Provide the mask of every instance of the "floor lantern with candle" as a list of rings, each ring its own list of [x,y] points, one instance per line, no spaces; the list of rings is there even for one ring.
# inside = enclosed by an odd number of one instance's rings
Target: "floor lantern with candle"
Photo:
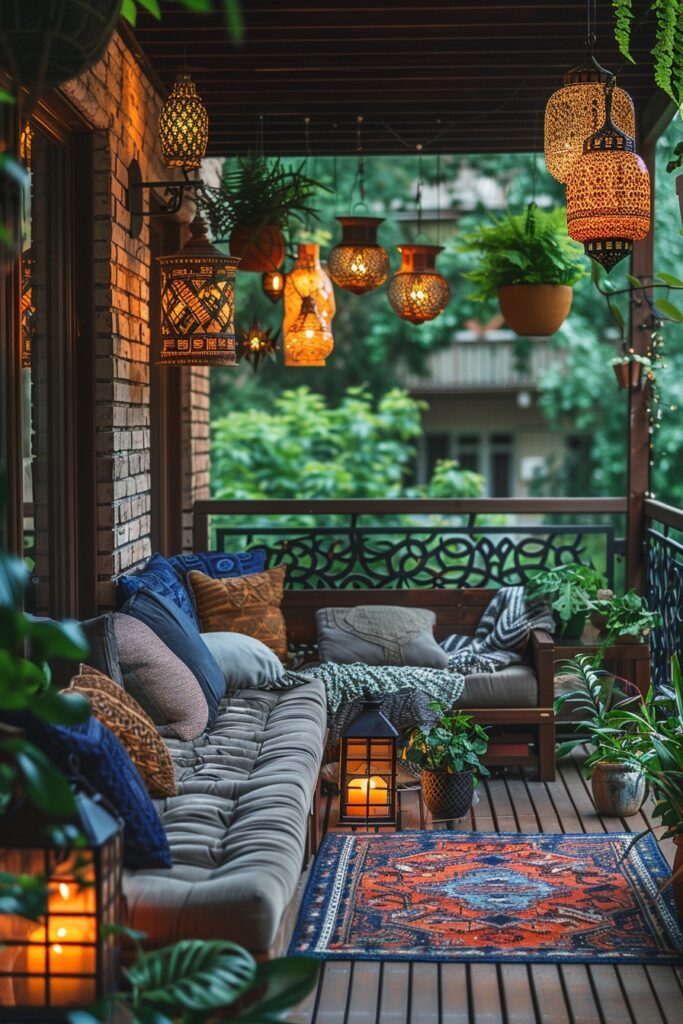
[[[372,825],[392,825],[396,823],[396,754],[397,732],[382,712],[380,701],[366,700],[363,704],[360,714],[348,725],[341,736],[340,751],[340,803],[339,824],[355,826]]]

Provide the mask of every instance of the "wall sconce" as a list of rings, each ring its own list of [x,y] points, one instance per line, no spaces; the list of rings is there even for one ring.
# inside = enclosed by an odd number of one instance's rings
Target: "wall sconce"
[[[341,737],[340,746],[340,800],[339,823],[352,826],[365,825],[392,825],[396,823],[396,757],[397,731],[382,713],[380,701],[363,701],[361,713],[347,727]]]

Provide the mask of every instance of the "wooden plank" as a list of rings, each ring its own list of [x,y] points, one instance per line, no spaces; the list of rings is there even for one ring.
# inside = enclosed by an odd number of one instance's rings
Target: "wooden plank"
[[[381,967],[380,962],[354,961],[351,979],[347,1013],[347,1020],[357,1024],[375,1024],[376,1020],[380,993]]]
[[[496,830],[500,832],[514,832],[518,831],[517,821],[514,812],[506,787],[504,778],[496,777],[485,780],[484,784],[493,813]]]
[[[595,997],[588,965],[582,964],[567,964],[559,967],[564,992],[568,995],[571,1017],[573,1024],[597,1024],[600,1020],[600,1010]]]
[[[651,986],[646,969],[639,965],[630,964],[618,967],[619,976],[632,1016],[636,1022],[647,1022],[647,1024],[660,1024],[664,1021]]]
[[[410,1012],[409,1020],[411,1024],[440,1024],[440,1008],[438,972],[438,967],[437,963],[420,962],[410,963],[411,977]]]
[[[500,969],[500,983],[502,988],[505,1017],[507,1024],[533,1024],[537,1019],[531,988],[531,969],[525,965],[517,964],[501,964]]]
[[[316,1024],[344,1024],[346,1017],[346,1010],[353,963],[349,961],[326,961],[323,970],[319,984],[320,996],[316,1018]]]
[[[382,964],[380,1001],[376,1024],[405,1024],[408,1019],[410,980],[409,965],[404,963],[388,962]]]
[[[547,1021],[553,1024],[571,1024],[572,1019],[570,1010],[566,1001],[559,970],[554,964],[533,964],[531,971],[532,986],[539,1015],[541,1021]]]
[[[441,1024],[471,1024],[472,1019],[470,1010],[467,969],[466,964],[457,964],[445,963],[439,965]]]
[[[683,991],[676,972],[665,966],[655,965],[649,965],[645,969],[663,1017],[667,1024],[679,1024],[683,1015]]]
[[[507,791],[517,822],[519,831],[526,833],[535,833],[542,831],[532,803],[524,779],[511,777],[506,781]]]
[[[598,965],[588,965],[588,971],[592,980],[594,991],[596,992],[602,1020],[609,1024],[613,1021],[627,1024],[633,1020],[619,977],[619,973],[616,965],[602,964]]]
[[[472,1014],[471,1019],[474,1024],[503,1024],[504,1016],[497,968],[496,964],[473,964],[468,966],[470,971],[470,985],[472,1005]]]

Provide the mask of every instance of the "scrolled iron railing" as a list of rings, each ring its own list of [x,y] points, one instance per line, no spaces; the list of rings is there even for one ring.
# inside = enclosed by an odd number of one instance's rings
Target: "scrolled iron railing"
[[[645,503],[645,512],[647,528],[647,597],[651,608],[659,612],[662,617],[662,624],[653,630],[650,641],[652,680],[656,690],[670,681],[670,661],[673,654],[683,654],[683,510],[648,498]]]

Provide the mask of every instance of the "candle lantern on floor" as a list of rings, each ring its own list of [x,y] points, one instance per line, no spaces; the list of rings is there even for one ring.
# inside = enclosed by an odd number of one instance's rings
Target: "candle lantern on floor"
[[[85,1008],[116,989],[118,965],[118,941],[114,935],[102,934],[105,926],[120,923],[122,844],[122,826],[96,799],[76,793],[77,817],[69,823],[83,839],[83,844],[66,850],[52,843],[34,808],[25,803],[0,821],[0,872],[45,879],[47,888],[46,912],[36,922],[14,914],[2,914],[0,961],[0,1022],[66,1022],[70,1009]],[[43,824],[65,828],[65,823],[54,819]]]
[[[396,823],[396,752],[397,732],[381,711],[380,701],[364,701],[361,712],[347,727],[342,734],[340,746],[340,801],[339,824],[354,825],[391,825]]]

